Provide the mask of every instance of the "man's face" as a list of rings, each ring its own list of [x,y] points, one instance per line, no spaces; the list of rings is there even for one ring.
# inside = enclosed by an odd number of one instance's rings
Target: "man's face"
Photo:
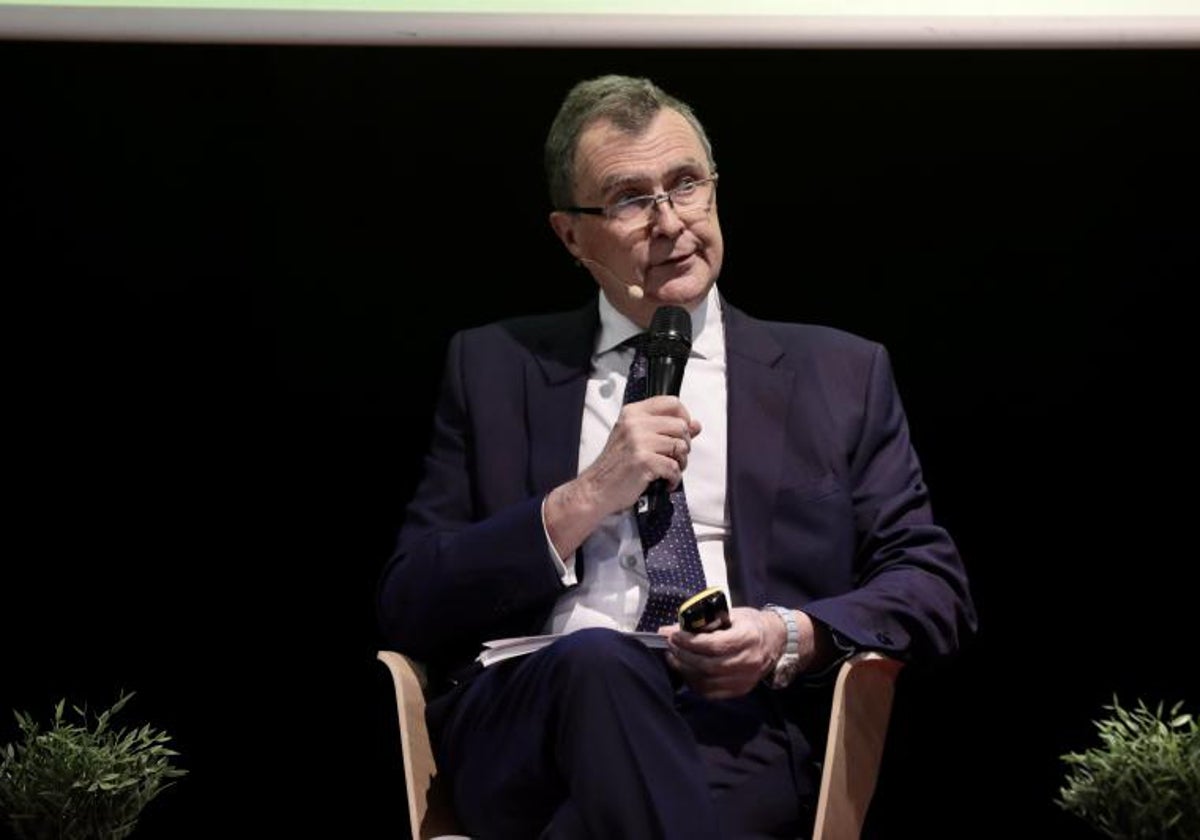
[[[559,212],[551,213],[551,224],[570,252],[589,270],[614,307],[642,327],[648,327],[654,311],[663,304],[680,305],[690,310],[704,299],[718,275],[724,253],[714,194],[710,211],[682,218],[668,201],[658,202],[644,223],[627,224],[606,217]],[[711,174],[704,149],[692,126],[676,110],[661,109],[643,133],[632,137],[606,120],[596,121],[581,133],[576,152],[574,202],[579,206],[606,206],[624,197],[664,193],[686,181],[707,179]],[[639,300],[629,294],[629,285],[641,286],[645,295]]]

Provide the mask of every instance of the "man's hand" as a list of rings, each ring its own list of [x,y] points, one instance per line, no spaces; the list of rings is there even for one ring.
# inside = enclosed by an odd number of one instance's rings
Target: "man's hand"
[[[554,489],[547,497],[544,512],[547,531],[560,557],[570,556],[608,514],[632,507],[653,480],[665,479],[672,489],[678,485],[686,468],[692,439],[702,431],[699,422],[693,419],[676,396],[656,396],[624,406],[599,456],[576,478]]]
[[[726,629],[703,633],[693,633],[681,630],[676,626],[663,628],[659,631],[668,637],[668,662],[681,673],[688,685],[696,692],[713,700],[744,696],[772,669],[786,642],[786,629],[780,617],[753,608],[739,607],[730,611],[731,626]]]
[[[665,479],[672,489],[680,483],[691,448],[691,439],[700,433],[700,424],[692,418],[677,397],[659,396],[624,405],[600,455],[579,477],[600,502],[606,514],[631,507],[654,479]]]

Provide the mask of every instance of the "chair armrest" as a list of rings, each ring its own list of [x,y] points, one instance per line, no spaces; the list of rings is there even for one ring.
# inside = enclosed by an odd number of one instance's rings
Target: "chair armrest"
[[[850,657],[840,668],[835,685],[826,750],[812,840],[858,840],[876,784],[888,728],[896,678],[903,664],[898,660],[873,652],[863,652]]]
[[[449,789],[444,779],[439,779],[433,752],[426,725],[424,689],[426,682],[424,671],[420,664],[396,651],[378,651],[377,658],[390,670],[395,688],[411,834],[414,840],[423,840],[446,835],[455,835],[460,830],[455,817]]]

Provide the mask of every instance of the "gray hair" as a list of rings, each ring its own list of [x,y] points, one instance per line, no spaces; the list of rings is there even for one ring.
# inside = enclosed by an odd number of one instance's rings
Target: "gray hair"
[[[648,79],[614,75],[608,75],[577,83],[566,96],[551,126],[545,145],[544,162],[552,207],[565,208],[574,204],[575,156],[579,139],[586,127],[599,120],[607,120],[628,135],[639,135],[663,108],[669,108],[679,113],[693,127],[705,150],[710,170],[716,170],[711,144],[704,129],[688,105],[665,92]]]

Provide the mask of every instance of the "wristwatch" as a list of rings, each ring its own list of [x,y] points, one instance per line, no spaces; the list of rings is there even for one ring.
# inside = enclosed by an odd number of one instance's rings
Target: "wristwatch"
[[[771,611],[780,616],[786,627],[786,640],[783,652],[777,660],[768,684],[774,689],[780,689],[789,685],[800,671],[799,642],[799,628],[792,610],[788,608],[773,604],[768,604],[762,609]]]

